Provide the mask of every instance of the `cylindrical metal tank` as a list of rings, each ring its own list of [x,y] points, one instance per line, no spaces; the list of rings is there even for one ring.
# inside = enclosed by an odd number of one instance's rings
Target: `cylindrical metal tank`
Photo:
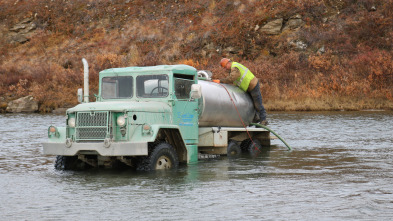
[[[231,96],[236,106],[245,125],[248,126],[252,121],[254,119],[255,111],[252,99],[248,93],[235,86],[226,84],[221,85],[210,81],[199,80],[198,84],[201,84],[202,95],[202,99],[200,99],[200,109],[201,111],[199,121],[199,126],[208,126],[241,127],[243,126],[235,107],[230,98]],[[228,89],[228,92],[224,89]],[[230,97],[228,94],[229,91]]]

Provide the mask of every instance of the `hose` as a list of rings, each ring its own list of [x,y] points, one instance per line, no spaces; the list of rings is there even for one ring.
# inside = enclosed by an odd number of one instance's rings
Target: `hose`
[[[253,125],[257,127],[263,128],[269,131],[279,138],[286,146],[289,149],[287,150],[292,150],[292,148],[287,144],[285,140],[278,135],[278,134],[268,127],[267,126],[256,123],[251,123],[251,125]]]
[[[256,150],[260,151],[255,144],[248,130],[247,131],[247,127],[244,122],[240,114],[234,101],[233,100],[233,99],[227,88],[222,84],[218,82],[215,82],[218,84],[223,87],[226,91],[229,97],[237,112],[239,118],[244,128],[252,143],[253,143]]]

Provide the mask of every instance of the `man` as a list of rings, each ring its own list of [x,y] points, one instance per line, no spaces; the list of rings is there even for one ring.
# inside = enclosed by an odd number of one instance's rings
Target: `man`
[[[269,123],[266,119],[266,111],[262,103],[262,96],[260,90],[260,85],[258,80],[253,74],[250,70],[241,64],[236,62],[232,62],[230,59],[224,58],[220,60],[220,65],[224,68],[230,71],[230,75],[224,79],[220,79],[220,82],[229,84],[232,83],[237,86],[244,91],[248,92],[251,96],[253,101],[254,106],[259,117],[259,121],[261,125],[266,125]]]

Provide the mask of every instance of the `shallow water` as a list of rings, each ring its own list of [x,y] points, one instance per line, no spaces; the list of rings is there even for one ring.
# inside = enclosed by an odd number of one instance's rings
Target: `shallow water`
[[[17,114],[0,115],[0,216],[2,220],[127,220],[131,219],[144,220],[298,220],[390,220],[393,215],[393,112],[373,111],[364,112],[327,112],[269,113],[270,127],[282,136],[294,149],[289,152],[279,140],[273,140],[271,150],[261,152],[257,158],[242,157],[237,159],[220,158],[200,161],[198,164],[181,167],[178,171],[143,173],[131,171],[95,170],[80,172],[56,172],[53,167],[54,156],[43,156],[41,143],[46,140],[47,127],[52,124],[63,127],[65,119],[62,115]]]

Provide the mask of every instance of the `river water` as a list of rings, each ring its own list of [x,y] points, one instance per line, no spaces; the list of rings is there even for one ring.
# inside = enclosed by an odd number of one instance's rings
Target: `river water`
[[[292,147],[294,151],[287,151],[286,147],[278,140],[272,141],[271,151],[263,151],[255,159],[246,156],[236,159],[221,158],[217,159],[201,160],[198,164],[180,167],[177,171],[145,173],[131,171],[97,170],[78,172],[60,172],[53,169],[54,156],[43,156],[41,143],[46,140],[47,128],[51,124],[61,126],[65,125],[65,117],[60,115],[14,114],[0,115],[0,220],[257,220],[392,220],[393,213],[393,112],[375,111],[363,111],[361,112],[325,112],[269,113],[270,127],[283,137]]]

